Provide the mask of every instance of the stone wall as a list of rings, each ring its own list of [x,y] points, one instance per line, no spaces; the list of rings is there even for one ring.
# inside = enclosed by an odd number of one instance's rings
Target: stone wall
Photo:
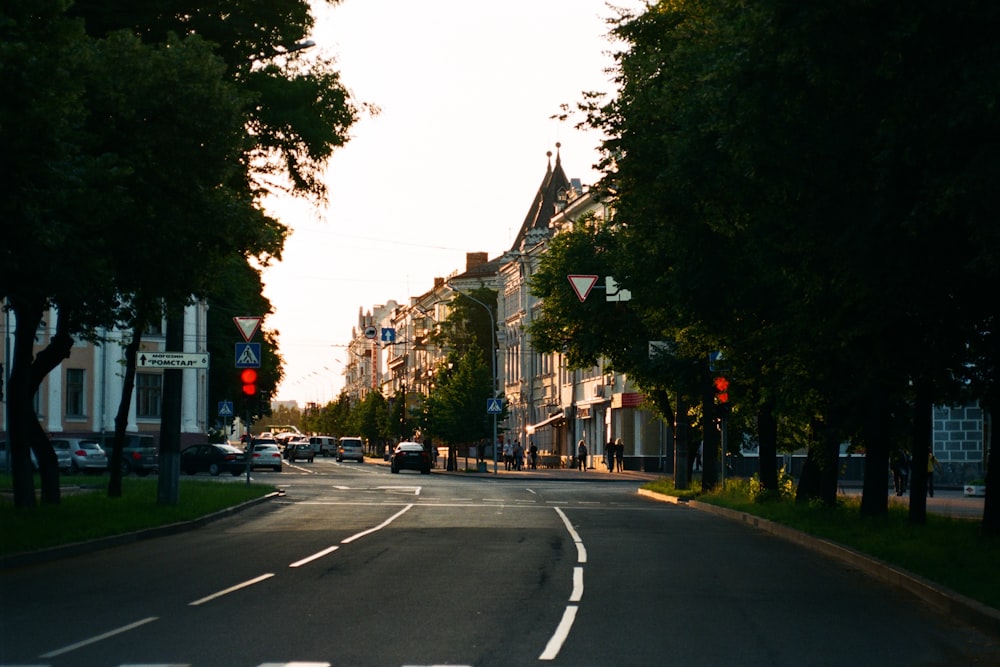
[[[962,484],[973,479],[983,477],[985,473],[983,444],[984,440],[984,417],[982,409],[977,405],[952,407],[942,406],[935,407],[933,411],[933,450],[940,464],[940,468],[935,477],[936,484],[945,485]]]

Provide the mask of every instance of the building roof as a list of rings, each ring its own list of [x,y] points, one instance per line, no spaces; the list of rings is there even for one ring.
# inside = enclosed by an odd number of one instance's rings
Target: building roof
[[[557,143],[555,166],[551,163],[552,151],[547,152],[548,162],[545,174],[519,231],[511,247],[512,252],[521,250],[527,235],[534,230],[548,232],[550,220],[565,207],[565,203],[572,194],[574,187],[563,170],[559,150],[561,144]]]

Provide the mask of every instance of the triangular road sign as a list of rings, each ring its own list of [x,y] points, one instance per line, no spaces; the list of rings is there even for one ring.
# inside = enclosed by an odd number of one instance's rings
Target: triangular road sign
[[[584,302],[598,279],[598,275],[568,275],[569,281],[580,302]]]
[[[250,342],[255,335],[261,323],[262,317],[256,316],[236,316],[233,319],[245,342]]]

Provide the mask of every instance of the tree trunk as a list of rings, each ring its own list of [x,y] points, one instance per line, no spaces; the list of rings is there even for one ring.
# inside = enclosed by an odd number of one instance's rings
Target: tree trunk
[[[161,418],[158,494],[158,504],[172,506],[179,504],[179,474],[180,440],[183,370],[170,368],[164,372]],[[169,305],[165,340],[167,351],[183,352],[183,307]]]
[[[710,491],[716,486],[718,479],[718,472],[716,468],[718,461],[718,453],[721,442],[719,429],[716,422],[715,392],[711,377],[706,375],[702,383],[702,456],[703,460],[702,487],[703,491]]]
[[[34,351],[35,336],[45,311],[44,301],[31,301],[14,297],[8,300],[15,317],[14,345],[7,407],[10,426],[10,455],[15,507],[34,507],[36,502],[30,452],[34,451],[39,467],[42,503],[57,505],[60,501],[60,483],[56,457],[49,440],[39,423],[34,407],[34,399],[43,379],[69,355],[73,342],[70,332],[71,317],[68,311],[59,312],[56,329],[47,346],[36,355]]]
[[[763,489],[770,491],[778,491],[777,452],[776,446],[777,440],[777,423],[773,413],[773,404],[769,401],[761,405],[758,414],[758,456],[760,471],[760,482]]]
[[[129,413],[133,398],[136,369],[136,356],[141,343],[141,333],[145,325],[146,318],[144,314],[138,313],[133,328],[132,338],[125,350],[125,371],[118,409],[114,418],[115,428],[112,449],[109,465],[109,473],[108,496],[113,498],[122,497],[122,483],[121,466],[124,443],[124,436],[127,429]]]
[[[915,384],[915,397],[913,411],[912,457],[910,475],[910,495],[908,517],[908,523],[916,525],[926,525],[928,461],[932,444],[933,417],[932,413],[933,407],[926,382],[918,379]]]
[[[865,464],[863,488],[860,512],[862,516],[877,517],[888,516],[888,475],[889,453],[889,435],[887,427],[887,416],[880,394],[877,390],[869,400],[868,411],[863,422],[861,439],[865,449]]]
[[[988,447],[986,473],[986,495],[984,503],[984,511],[982,523],[982,529],[984,534],[996,536],[1000,535],[1000,495],[998,495],[997,486],[1000,482],[1000,456],[996,456],[992,434],[993,412],[990,406],[995,405],[995,401],[989,401],[989,404],[984,406],[987,417],[984,448]]]

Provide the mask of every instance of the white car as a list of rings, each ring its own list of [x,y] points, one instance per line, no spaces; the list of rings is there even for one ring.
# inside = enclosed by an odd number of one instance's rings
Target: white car
[[[252,468],[270,468],[277,472],[281,472],[283,467],[282,453],[277,444],[273,442],[263,442],[255,441],[248,449]]]

